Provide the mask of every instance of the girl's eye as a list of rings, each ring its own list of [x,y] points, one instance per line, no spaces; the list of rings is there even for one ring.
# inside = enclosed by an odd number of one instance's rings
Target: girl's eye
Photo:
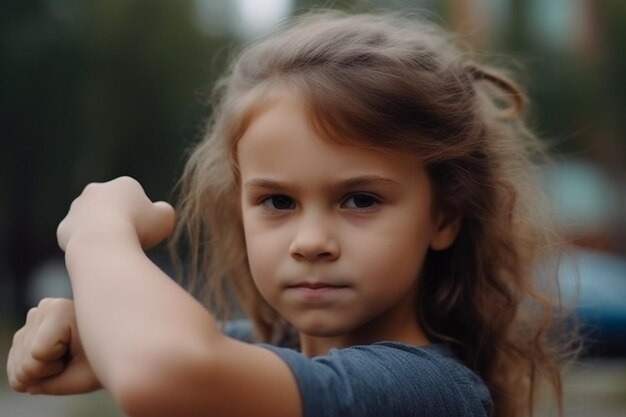
[[[356,194],[351,196],[344,202],[342,206],[349,209],[372,209],[376,208],[379,203],[378,199],[370,195],[364,194]]]
[[[282,195],[276,195],[267,198],[261,202],[267,208],[271,210],[289,210],[295,208],[295,204],[292,198]]]

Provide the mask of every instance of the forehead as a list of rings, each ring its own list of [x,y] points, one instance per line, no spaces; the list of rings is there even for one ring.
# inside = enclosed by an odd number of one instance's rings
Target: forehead
[[[348,144],[342,144],[322,136],[311,125],[306,106],[300,99],[284,98],[268,103],[253,116],[237,144],[237,151],[239,167],[242,177],[253,175],[301,177],[300,179],[328,176],[372,175],[401,176],[414,175],[419,166],[414,159],[404,154],[356,145],[353,140]]]
[[[232,127],[230,145],[236,159],[239,141],[245,136],[249,136],[253,123],[255,132],[268,125],[270,129],[286,127],[292,127],[296,124],[305,127],[322,140],[356,149],[372,149],[379,153],[394,154],[398,157],[408,157],[408,153],[393,149],[393,145],[385,138],[374,138],[366,132],[358,133],[361,127],[359,121],[355,120],[350,121],[342,120],[345,110],[324,101],[320,102],[308,91],[307,86],[303,86],[297,80],[283,79],[278,79],[263,83],[244,94],[236,101],[233,109]],[[422,160],[416,155],[412,155],[416,162]],[[352,129],[345,127],[357,123]],[[332,112],[330,119],[324,116]]]
[[[281,125],[289,121],[284,115],[297,113],[297,120],[319,135],[318,137],[329,142],[360,148],[368,147],[373,148],[371,140],[364,140],[354,133],[348,134],[343,133],[345,126],[336,126],[336,120],[330,120],[322,115],[326,112],[331,111],[334,119],[342,119],[343,109],[318,100],[309,90],[310,86],[302,85],[302,80],[276,79],[260,84],[237,99],[233,108],[233,135],[230,134],[232,150],[236,151],[238,143],[250,128],[253,122],[257,125],[263,124],[258,120],[271,118],[275,114],[282,111],[283,115],[279,117]],[[381,151],[390,153],[390,147],[384,148],[380,146]]]

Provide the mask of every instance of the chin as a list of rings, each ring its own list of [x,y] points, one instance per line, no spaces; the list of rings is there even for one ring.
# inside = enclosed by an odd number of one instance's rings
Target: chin
[[[343,336],[353,330],[353,327],[330,321],[325,320],[323,321],[314,321],[294,323],[292,324],[299,332],[311,337],[330,338]]]
[[[323,338],[332,338],[340,336],[346,333],[342,332],[336,331],[332,329],[322,329],[316,328],[312,329],[306,328],[304,329],[298,329],[299,332],[305,335],[310,337]]]

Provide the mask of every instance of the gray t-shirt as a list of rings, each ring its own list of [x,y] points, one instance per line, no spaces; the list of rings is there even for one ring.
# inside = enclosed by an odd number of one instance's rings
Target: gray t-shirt
[[[482,380],[458,360],[446,346],[435,344],[419,347],[393,342],[382,342],[372,344],[331,350],[328,355],[308,358],[293,349],[265,344],[259,344],[278,355],[289,367],[297,382],[303,405],[303,417],[345,417],[349,416],[368,417],[409,417],[441,417],[490,416],[492,407],[490,395]],[[225,333],[243,340],[249,339],[240,326],[235,326]]]

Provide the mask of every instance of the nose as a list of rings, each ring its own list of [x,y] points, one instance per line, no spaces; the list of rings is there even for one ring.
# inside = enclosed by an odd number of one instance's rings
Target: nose
[[[325,261],[335,261],[340,255],[339,245],[335,235],[336,231],[329,222],[317,216],[310,216],[302,219],[298,224],[296,233],[289,249],[291,256],[298,261],[318,262]]]

